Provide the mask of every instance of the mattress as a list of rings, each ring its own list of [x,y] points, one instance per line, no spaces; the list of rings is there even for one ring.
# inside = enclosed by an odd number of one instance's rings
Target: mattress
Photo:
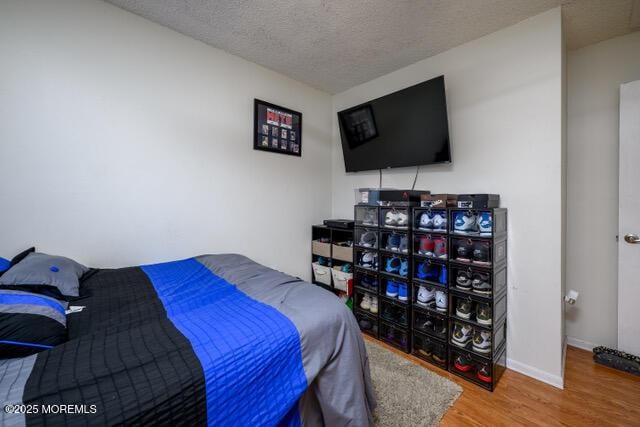
[[[354,317],[340,300],[325,290],[259,264],[240,254],[202,255],[184,260],[152,265],[99,271],[83,282],[81,288],[86,297],[75,304],[86,306],[82,311],[68,315],[68,341],[64,344],[29,357],[0,361],[0,400],[5,405],[0,415],[0,424],[4,426],[39,425],[88,425],[149,424],[197,425],[294,425],[366,426],[372,424],[373,396],[365,347]]]

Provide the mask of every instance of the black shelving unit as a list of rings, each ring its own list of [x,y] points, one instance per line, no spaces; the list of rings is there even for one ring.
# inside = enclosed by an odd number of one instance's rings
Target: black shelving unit
[[[469,209],[452,208],[449,211],[449,303],[449,329],[448,333],[449,355],[449,371],[493,392],[506,366],[507,290],[507,210],[503,208]],[[467,231],[456,230],[454,225],[457,216],[465,214],[479,218],[489,218],[491,226],[482,230],[474,229]],[[457,327],[470,332],[471,340],[457,339],[454,334]],[[491,313],[489,321],[486,315],[487,311]]]
[[[353,264],[353,250],[351,246],[339,246],[339,243],[346,242],[353,242],[354,236],[354,230],[350,229],[329,227],[325,225],[314,225],[312,228],[312,246],[311,250],[312,264],[311,275],[313,284],[320,286],[337,294],[345,292],[344,283],[337,284],[331,271],[332,267],[344,264]],[[324,258],[326,262],[325,268],[318,268],[318,262],[319,258]]]

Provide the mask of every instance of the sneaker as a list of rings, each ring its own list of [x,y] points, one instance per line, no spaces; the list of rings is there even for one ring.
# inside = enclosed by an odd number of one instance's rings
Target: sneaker
[[[408,215],[403,212],[398,212],[397,215],[397,225],[400,227],[406,227],[408,224]]]
[[[398,287],[398,299],[401,301],[408,301],[408,287],[406,283],[399,282]]]
[[[469,325],[458,322],[454,323],[454,327],[452,335],[452,343],[460,347],[466,347],[468,343],[472,340],[473,330]]]
[[[387,258],[386,266],[385,267],[385,271],[389,273],[399,273],[401,267],[401,263],[402,263],[401,259],[395,256],[394,256],[390,258]]]
[[[391,211],[387,211],[385,215],[385,225],[390,226],[394,226],[394,227],[398,225],[398,220],[399,220],[398,216],[395,212]]]
[[[400,252],[407,253],[408,253],[408,237],[405,235],[403,235],[400,240],[399,248]]]
[[[430,342],[426,342],[418,349],[418,353],[423,356],[427,357],[431,357],[433,353],[433,344]]]
[[[419,264],[416,273],[416,277],[421,280],[436,280],[439,276],[441,272],[439,265],[433,264],[425,261]]]
[[[492,325],[492,309],[490,305],[486,303],[478,303],[476,307],[476,320],[479,324],[486,325]]]
[[[395,341],[395,334],[393,329],[391,328],[389,328],[386,335],[387,340],[391,341]]]
[[[395,315],[391,308],[387,306],[385,306],[382,314],[382,318],[383,318],[390,321],[395,321]]]
[[[395,319],[396,322],[401,325],[407,325],[407,319],[406,310],[402,310],[400,316]]]
[[[433,330],[435,326],[434,323],[431,318],[426,317],[418,314],[416,317],[416,329],[420,329],[424,331],[429,331]]]
[[[478,379],[482,381],[487,383],[491,383],[492,381],[491,375],[490,373],[489,366],[486,364],[480,364],[477,371],[476,375]]]
[[[391,280],[387,280],[386,292],[386,296],[393,298],[398,297],[399,287],[397,282]]]
[[[445,362],[446,357],[445,355],[440,349],[436,348],[436,349],[433,353],[432,357],[434,361],[441,364]]]
[[[340,268],[340,271],[347,273],[351,273],[352,269],[352,265],[349,263],[345,263],[347,264],[343,264]]]
[[[447,219],[446,214],[443,215],[437,214],[433,216],[433,226],[434,230],[441,231],[446,231],[447,227]]]
[[[366,231],[366,232],[362,234],[359,243],[359,245],[364,247],[371,248],[376,248],[377,246],[377,233],[372,231]]]
[[[376,269],[377,267],[377,254],[374,252],[364,252],[364,253],[361,258],[361,263],[360,263],[362,267]]]
[[[365,225],[377,225],[377,220],[376,209],[367,209],[364,214],[363,217],[362,224]]]
[[[399,251],[399,249],[401,242],[401,236],[397,234],[393,233],[388,235],[386,249],[392,251]]]
[[[489,236],[492,234],[492,218],[491,213],[487,212],[483,212],[478,215],[477,219],[477,223],[480,235]]]
[[[367,330],[371,329],[372,325],[371,321],[370,321],[366,319],[363,319],[359,321],[359,325],[362,330]]]
[[[371,306],[371,297],[368,295],[370,294],[365,294],[361,300],[360,304],[360,308],[361,308],[364,310],[370,310]]]
[[[457,246],[456,253],[457,255],[456,259],[461,261],[470,262],[473,254],[473,246],[471,241],[457,241]]]
[[[445,312],[447,311],[448,304],[448,300],[447,295],[444,291],[438,290],[437,289],[435,298],[436,302],[436,308],[438,311]]]
[[[378,289],[377,288],[377,279],[374,278],[370,276],[363,276],[361,280],[361,285],[366,288],[374,290]]]
[[[427,306],[435,300],[435,292],[432,288],[428,288],[424,286],[420,286],[417,297],[417,304],[423,306]]]
[[[454,229],[454,233],[459,234],[472,234],[477,232],[477,217],[469,212],[457,212],[455,215]]]
[[[448,281],[448,271],[446,266],[444,265],[443,264],[440,268],[440,273],[438,276],[438,282],[443,285],[446,285]]]
[[[434,242],[434,247],[433,256],[440,259],[447,259],[447,244],[446,239],[441,238],[437,238]]]
[[[467,372],[471,370],[472,368],[472,361],[469,357],[465,355],[459,354],[456,358],[454,363],[454,367],[458,370],[462,372]]]
[[[399,274],[404,277],[407,277],[409,268],[408,265],[409,265],[408,260],[409,259],[401,259],[401,264],[399,270]]]
[[[420,217],[419,228],[422,229],[433,229],[434,226],[433,221],[433,214],[429,212],[423,212]]]
[[[435,247],[435,243],[431,236],[429,235],[427,236],[421,236],[420,239],[419,253],[423,255],[430,256],[434,256]]]
[[[470,300],[462,299],[458,299],[456,306],[456,315],[459,317],[467,320],[471,318],[472,304]]]
[[[490,264],[489,259],[489,242],[479,242],[474,245],[473,252],[473,262],[479,264],[487,265]]]
[[[377,297],[371,296],[370,299],[370,309],[371,313],[377,314],[378,312],[378,301]]]
[[[491,352],[491,332],[487,331],[476,330],[474,334],[472,347],[474,351],[485,354]]]
[[[472,284],[472,277],[470,272],[461,270],[458,270],[458,271],[456,279],[456,287],[457,287],[463,290],[471,290]]]
[[[474,292],[485,295],[490,295],[492,292],[491,286],[489,282],[489,274],[483,273],[477,273],[473,275],[473,279],[472,283],[473,291]]]

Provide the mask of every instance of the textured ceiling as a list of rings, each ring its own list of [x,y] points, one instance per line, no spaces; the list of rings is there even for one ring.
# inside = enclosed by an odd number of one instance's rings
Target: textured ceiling
[[[503,28],[559,5],[563,6],[569,48],[576,48],[612,37],[630,32],[632,27],[631,18],[634,0],[328,0],[106,0],[113,4],[189,36],[330,93],[336,93]]]

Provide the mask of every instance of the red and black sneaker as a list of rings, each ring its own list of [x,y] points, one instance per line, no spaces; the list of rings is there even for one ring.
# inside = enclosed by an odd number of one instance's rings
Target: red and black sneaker
[[[473,367],[471,363],[472,363],[471,359],[467,356],[463,355],[458,355],[458,356],[455,360],[454,365],[456,369],[462,372],[466,372],[470,371]]]
[[[489,368],[487,364],[480,364],[477,373],[477,378],[484,382],[489,383],[493,382],[492,381],[491,374],[490,376]]]

